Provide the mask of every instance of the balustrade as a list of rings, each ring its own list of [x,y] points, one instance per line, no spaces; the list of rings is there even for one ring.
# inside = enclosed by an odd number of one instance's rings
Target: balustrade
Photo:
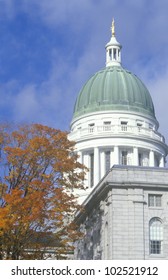
[[[136,135],[152,138],[156,140],[160,141],[164,143],[165,142],[164,138],[161,134],[154,130],[142,127],[135,126],[121,125],[105,125],[101,126],[94,126],[82,129],[81,129],[71,132],[70,137],[71,138],[75,140],[81,137],[87,137],[87,136],[91,137],[91,135],[97,136],[106,135],[111,135],[115,134],[122,135],[124,134],[129,135]]]

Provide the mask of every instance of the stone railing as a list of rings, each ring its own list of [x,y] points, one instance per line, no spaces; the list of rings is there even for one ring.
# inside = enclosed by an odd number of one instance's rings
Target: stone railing
[[[88,138],[97,137],[110,136],[114,135],[121,136],[123,135],[132,136],[148,137],[161,142],[165,143],[165,139],[164,138],[161,134],[154,130],[142,127],[135,126],[119,125],[105,125],[103,126],[94,126],[82,129],[79,129],[70,133],[69,136],[70,140],[75,140],[75,141],[81,138]]]

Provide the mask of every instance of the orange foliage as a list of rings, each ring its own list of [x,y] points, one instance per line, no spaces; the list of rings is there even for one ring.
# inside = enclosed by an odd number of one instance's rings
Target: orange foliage
[[[29,126],[23,126],[14,131],[7,131],[5,127],[1,127],[0,136],[1,151],[0,192],[0,259],[39,259],[44,257],[43,250],[47,247],[54,246],[57,257],[71,249],[71,245],[74,240],[80,236],[72,220],[73,215],[79,207],[73,194],[72,190],[76,188],[83,188],[83,183],[85,169],[77,160],[77,156],[74,152],[74,144],[67,139],[67,133],[38,124],[34,124]]]

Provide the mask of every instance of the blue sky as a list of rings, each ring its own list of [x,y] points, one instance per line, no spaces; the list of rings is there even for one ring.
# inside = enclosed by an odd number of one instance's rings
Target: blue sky
[[[72,116],[75,100],[82,86],[92,74],[105,66],[105,46],[111,37],[110,29],[112,18],[115,18],[117,39],[122,45],[122,65],[137,75],[145,83],[151,94],[155,106],[156,116],[160,124],[160,132],[168,139],[168,116],[167,112],[168,94],[168,21],[167,13],[168,9],[168,0],[162,0],[68,0],[0,0],[0,122],[8,121],[16,123],[26,123],[37,122],[65,130],[69,130],[69,126]]]

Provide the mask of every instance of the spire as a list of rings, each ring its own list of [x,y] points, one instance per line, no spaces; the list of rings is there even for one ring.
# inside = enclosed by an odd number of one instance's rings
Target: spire
[[[111,29],[112,35],[112,37],[115,37],[115,22],[113,17]]]
[[[110,42],[106,45],[106,67],[111,66],[120,66],[121,64],[121,46],[116,39],[115,34],[115,22],[113,17],[111,28],[111,38]]]

